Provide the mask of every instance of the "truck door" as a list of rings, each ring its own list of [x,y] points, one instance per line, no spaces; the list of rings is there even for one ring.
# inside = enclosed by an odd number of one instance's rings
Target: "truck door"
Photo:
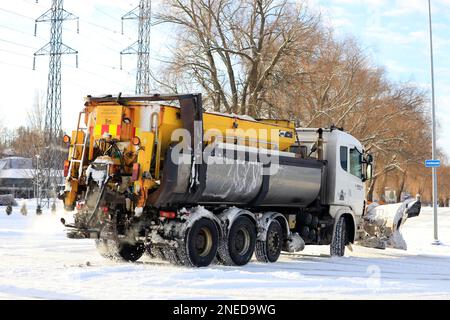
[[[363,212],[364,201],[365,197],[365,191],[362,172],[361,152],[356,146],[349,145],[349,146],[340,146],[340,156],[341,168],[346,171],[345,178],[340,181],[340,188],[338,188],[339,196],[339,203],[351,206],[356,216],[361,216]]]

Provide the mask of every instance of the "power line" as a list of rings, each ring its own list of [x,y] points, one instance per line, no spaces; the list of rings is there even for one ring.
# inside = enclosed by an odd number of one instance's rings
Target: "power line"
[[[82,21],[97,28],[104,30],[117,35],[117,34],[121,35],[121,31],[116,30],[108,27],[103,26],[93,22],[83,19],[80,18],[80,21]],[[2,11],[31,20],[35,21],[36,20],[32,17],[21,14],[17,12],[5,9],[0,8],[0,11]],[[100,12],[105,14],[104,12],[97,9]],[[129,39],[132,39],[128,37],[126,37]]]
[[[97,39],[83,33],[81,33],[80,36],[85,38],[88,39],[92,40],[95,44],[102,46],[107,49],[112,51],[116,53],[118,50],[107,45]],[[117,40],[117,39],[115,39],[114,41],[116,44]],[[65,28],[64,28],[64,30],[69,30]]]
[[[88,24],[100,29],[116,35],[118,34],[121,35],[121,32],[107,27],[102,26],[98,24],[88,21],[84,19],[79,19],[82,21]],[[92,37],[81,34],[82,37],[88,38],[92,40],[97,44],[102,46],[107,49],[114,52],[116,52],[119,50],[117,48],[113,48],[106,44],[101,42],[97,39],[92,38]],[[31,35],[25,32],[7,26],[1,25],[4,28],[27,35]],[[34,19],[30,17],[19,14],[19,13],[8,10],[7,11],[7,12],[13,14],[25,17],[29,19]],[[117,43],[117,39],[116,38],[112,38],[108,36],[104,36],[104,37],[109,39],[113,43]],[[70,31],[74,31],[67,28],[62,28],[65,30]],[[45,40],[44,38],[36,35],[39,39]],[[131,39],[130,37],[126,37],[126,38]],[[22,0],[22,1],[27,3],[26,1]]]
[[[17,12],[2,8],[0,8],[0,12],[1,11],[14,15],[28,19],[35,21],[33,20],[36,20],[32,17],[21,14]]]
[[[21,30],[16,29],[8,26],[2,25],[0,23],[0,27],[6,29],[19,33],[30,36],[30,37],[34,37],[33,34],[28,33]],[[37,38],[45,40],[43,39],[45,38],[38,36],[36,36]]]
[[[109,65],[103,64],[104,63],[92,62],[88,57],[85,58],[90,60],[85,61],[81,60],[80,63],[81,64],[85,64],[92,65],[97,67],[101,67],[106,69],[110,69],[116,71],[121,71],[126,73],[129,75],[131,75],[131,73],[121,70],[117,67]]]
[[[0,37],[0,41],[7,43],[8,43],[19,46],[32,49],[34,50],[37,48],[33,47],[26,45],[22,44],[12,41],[4,39],[1,39]]]
[[[97,24],[83,19],[79,19],[82,21],[97,28],[101,29],[110,33],[117,34],[121,34],[120,31],[114,30],[110,28],[102,26],[98,24]],[[92,37],[81,34],[82,37],[88,38],[92,40],[97,44],[98,44],[111,51],[116,52],[119,50],[115,48],[113,48],[101,42],[97,39],[93,39]],[[14,11],[9,10],[5,9],[0,9],[1,10],[11,14],[23,17],[34,21],[35,19],[31,17],[20,14]],[[21,33],[26,35],[33,36],[29,34],[20,30],[15,29],[8,26],[0,25],[0,27],[11,30],[12,31]],[[109,39],[114,43],[118,41],[117,40],[110,37],[106,37]],[[46,40],[43,37],[36,35],[36,37],[41,38],[39,39]],[[65,30],[70,31],[74,31],[66,28],[62,28]],[[23,2],[27,3],[29,3],[23,0],[22,0]]]
[[[82,18],[79,20],[85,23],[108,32],[113,34],[123,36],[128,39],[130,40],[133,38],[126,36],[122,35],[121,31],[116,30],[111,28],[100,25],[99,24],[88,21]],[[117,41],[117,39],[113,39],[109,37],[108,38],[113,41]]]
[[[11,67],[19,68],[28,70],[29,71],[33,71],[28,67],[27,67],[15,64],[10,62],[0,61],[0,64],[7,65]]]
[[[96,73],[86,69],[79,67],[77,69],[82,72],[84,72],[88,74],[90,74],[98,78],[100,78],[109,82],[112,83],[122,86],[123,86],[123,83],[117,82],[100,74]],[[67,67],[72,68],[74,68],[75,67],[69,66]]]
[[[12,51],[5,49],[0,48],[0,51],[16,55],[24,56],[25,57],[30,58],[30,56],[25,54]]]
[[[97,11],[100,13],[104,14],[103,15],[108,17],[114,20],[114,21],[118,21],[117,20],[118,17],[114,17],[107,13],[97,7],[96,10]]]

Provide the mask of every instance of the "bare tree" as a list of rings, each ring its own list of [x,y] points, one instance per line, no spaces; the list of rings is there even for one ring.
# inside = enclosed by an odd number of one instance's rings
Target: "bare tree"
[[[176,92],[187,91],[201,91],[205,93],[205,105],[213,110],[245,114],[256,117],[287,118],[304,127],[328,127],[332,125],[343,127],[363,143],[367,151],[376,157],[376,169],[373,180],[368,184],[368,197],[371,201],[375,192],[382,194],[386,186],[397,188],[399,197],[403,191],[416,190],[419,182],[413,179],[416,174],[428,181],[428,173],[422,171],[423,163],[430,151],[429,116],[425,111],[427,104],[426,93],[407,83],[399,84],[390,82],[383,68],[373,65],[361,46],[351,38],[337,40],[332,29],[323,27],[319,17],[311,14],[302,6],[289,1],[261,0],[167,0],[163,9],[157,16],[158,21],[175,27],[177,38],[171,56],[165,59],[165,67],[159,74],[164,77],[154,77],[160,88]]]
[[[261,116],[265,105],[265,96],[272,80],[282,62],[298,58],[298,53],[307,48],[305,40],[316,30],[319,19],[307,13],[303,7],[287,1],[257,0],[234,1],[230,0],[171,0],[166,2],[165,8],[157,16],[158,21],[176,25],[178,35],[176,44],[166,72],[189,75],[193,82],[192,86],[201,88],[206,94],[206,100],[213,110],[247,114],[254,116]]]
[[[44,129],[45,114],[43,97],[39,92],[35,92],[35,97],[32,108],[31,109],[27,111],[27,118],[29,127],[34,130],[43,131]]]

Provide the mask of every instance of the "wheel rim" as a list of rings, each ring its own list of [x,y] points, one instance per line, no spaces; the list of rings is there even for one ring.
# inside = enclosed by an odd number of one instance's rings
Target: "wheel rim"
[[[251,241],[251,237],[249,231],[245,228],[241,228],[236,234],[234,241],[234,247],[236,251],[239,255],[241,255],[245,254],[248,250],[250,246]]]
[[[280,236],[278,232],[274,231],[270,231],[268,235],[267,244],[267,249],[268,253],[270,256],[274,256],[278,254],[280,242]]]
[[[212,246],[212,241],[213,243],[211,230],[205,227],[204,227],[200,229],[195,238],[195,249],[197,253],[200,257],[205,257],[210,253]]]

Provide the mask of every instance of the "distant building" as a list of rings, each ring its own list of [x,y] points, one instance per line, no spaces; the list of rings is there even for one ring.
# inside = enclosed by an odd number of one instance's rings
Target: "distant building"
[[[9,157],[0,159],[0,194],[12,194],[16,197],[29,198],[34,195],[33,188],[33,177],[34,173],[32,159],[19,157]]]
[[[10,157],[14,157],[15,155],[15,153],[13,149],[12,148],[8,148],[3,150],[0,152],[0,159],[3,158]]]
[[[395,189],[388,187],[386,187],[384,196],[385,198],[385,202],[388,204],[393,204],[397,202],[397,193]]]

